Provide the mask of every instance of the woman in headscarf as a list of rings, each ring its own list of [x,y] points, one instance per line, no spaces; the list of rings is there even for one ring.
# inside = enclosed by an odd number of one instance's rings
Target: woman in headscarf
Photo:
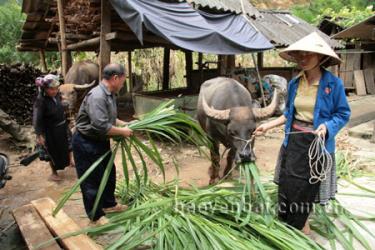
[[[342,80],[324,68],[341,63],[340,58],[318,34],[314,32],[296,42],[280,52],[280,56],[286,60],[297,63],[301,71],[297,76],[291,80],[288,86],[288,95],[286,107],[283,115],[272,121],[262,124],[256,129],[255,134],[259,135],[274,127],[285,124],[285,137],[280,152],[275,174],[275,182],[279,185],[278,194],[278,207],[279,218],[294,227],[301,230],[306,234],[310,233],[308,218],[315,202],[325,205],[330,199],[334,199],[337,188],[336,181],[336,171],[334,158],[335,148],[335,137],[348,121],[350,116],[350,109],[346,97]],[[319,136],[327,151],[323,152],[319,151],[321,157],[325,157],[326,161],[322,164],[316,157],[309,155],[309,149],[314,140]]]
[[[61,170],[70,164],[75,165],[71,160],[71,149],[70,142],[71,134],[65,117],[64,108],[61,103],[61,98],[58,89],[60,84],[58,76],[51,74],[36,79],[36,84],[39,89],[39,93],[34,104],[33,117],[33,124],[37,138],[37,143],[45,154],[45,160],[49,161],[52,172],[50,179],[54,181],[58,181],[62,178],[58,175],[57,170]]]

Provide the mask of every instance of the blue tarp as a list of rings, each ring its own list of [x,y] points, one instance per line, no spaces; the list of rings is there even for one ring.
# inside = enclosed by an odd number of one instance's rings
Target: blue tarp
[[[187,2],[177,3],[168,3],[157,0],[109,0],[117,13],[136,35],[139,41],[143,44],[143,26],[147,30],[179,47],[189,50],[205,53],[220,54],[225,55],[246,53],[266,50],[273,48],[273,45],[260,33],[249,24],[245,17],[231,13],[227,14],[212,14],[196,10],[190,6]]]

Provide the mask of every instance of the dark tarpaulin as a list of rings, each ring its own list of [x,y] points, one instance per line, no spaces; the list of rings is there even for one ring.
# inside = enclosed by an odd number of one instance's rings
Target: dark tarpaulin
[[[193,51],[216,54],[238,54],[265,50],[273,48],[273,45],[260,33],[253,28],[243,16],[234,14],[211,14],[195,10],[187,2],[179,3],[168,3],[157,0],[111,0],[111,4],[122,19],[133,31],[141,43],[143,43],[143,25],[149,31],[182,48]]]

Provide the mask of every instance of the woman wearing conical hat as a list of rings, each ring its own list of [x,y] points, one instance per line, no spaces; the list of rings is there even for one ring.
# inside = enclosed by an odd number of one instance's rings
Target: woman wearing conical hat
[[[274,120],[261,125],[256,129],[255,134],[259,135],[276,126],[285,124],[285,138],[282,145],[275,173],[275,181],[279,186],[278,194],[279,218],[294,227],[309,235],[310,230],[307,219],[315,201],[324,205],[336,195],[336,173],[334,157],[335,147],[335,136],[348,121],[350,116],[350,109],[346,97],[342,80],[324,68],[341,62],[340,58],[320,36],[314,32],[296,42],[280,52],[280,56],[286,60],[297,63],[301,71],[288,85],[288,97],[284,114]],[[325,151],[314,147],[315,143],[324,143]]]

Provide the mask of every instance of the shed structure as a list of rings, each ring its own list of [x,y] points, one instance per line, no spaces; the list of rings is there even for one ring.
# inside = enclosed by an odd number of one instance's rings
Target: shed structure
[[[257,52],[257,64],[261,76],[272,73],[290,79],[293,74],[292,68],[263,68],[263,51],[268,49],[285,47],[314,31],[318,32],[335,48],[339,48],[340,44],[304,21],[285,11],[258,10],[246,0],[109,0],[24,0],[22,10],[27,16],[18,45],[18,51],[39,51],[43,62],[44,51],[60,51],[62,56],[62,74],[65,75],[71,64],[71,51],[94,51],[99,54],[98,61],[100,68],[110,62],[110,52],[128,52],[128,61],[131,62],[132,51],[136,49],[159,47],[164,48],[164,62],[162,92],[158,91],[154,95],[165,95],[192,94],[198,93],[200,85],[206,80],[218,76],[229,76],[235,67],[235,54]],[[170,49],[185,51],[187,89],[170,91],[169,76],[169,61]],[[186,19],[191,18],[192,14],[196,18],[200,18],[212,28],[206,33],[189,40],[179,23]],[[205,69],[201,53],[212,53],[216,43],[222,44],[223,52],[217,51],[213,54],[219,54],[216,69]],[[198,61],[193,62],[192,51],[199,52]],[[132,77],[130,77],[130,91],[133,89]],[[242,32],[248,37],[238,36],[237,32]],[[132,74],[132,66],[129,62],[129,73]],[[170,19],[174,20],[175,26],[169,24]],[[198,69],[193,70],[194,63],[198,64]],[[166,23],[171,26],[165,28]],[[207,42],[212,38],[214,42]]]

